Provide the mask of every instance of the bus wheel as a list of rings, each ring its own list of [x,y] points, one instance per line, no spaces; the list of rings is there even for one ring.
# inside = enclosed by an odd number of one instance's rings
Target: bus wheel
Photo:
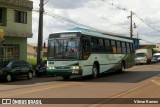
[[[69,80],[70,78],[70,76],[63,76],[64,81],[65,80]]]
[[[120,73],[124,72],[125,70],[125,65],[123,61],[121,64]]]
[[[96,64],[94,64],[92,70],[92,78],[97,78],[98,76],[98,69]]]

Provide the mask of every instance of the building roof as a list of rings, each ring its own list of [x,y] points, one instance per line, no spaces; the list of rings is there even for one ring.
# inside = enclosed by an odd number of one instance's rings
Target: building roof
[[[0,3],[3,5],[7,5],[14,6],[18,7],[16,6],[21,7],[32,10],[33,8],[33,1],[29,0],[0,0]]]

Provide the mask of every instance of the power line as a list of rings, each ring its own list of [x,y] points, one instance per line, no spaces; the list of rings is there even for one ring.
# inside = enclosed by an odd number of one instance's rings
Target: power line
[[[77,22],[68,18],[64,18],[63,16],[57,15],[57,14],[45,11],[44,14],[47,15],[48,15],[54,18],[59,20],[60,21],[64,21],[70,23],[74,25],[76,25],[80,27],[87,28],[98,32],[105,33],[110,33],[115,34],[115,32],[107,32],[103,30],[92,27],[88,25]],[[37,12],[40,10],[34,10],[33,11]],[[122,33],[122,35],[123,35],[123,34]]]
[[[127,11],[125,12],[130,12],[130,10],[128,9],[115,4],[116,3],[114,3],[110,1],[102,0],[100,1],[105,2],[112,6],[113,6],[120,10]],[[135,16],[147,26],[152,29],[158,32],[160,32],[160,30],[155,28],[156,27],[154,27],[147,23],[134,12],[133,16],[134,15]]]
[[[74,21],[70,19],[65,18],[54,13],[44,12],[45,15],[48,15],[60,21],[64,21],[69,23],[75,25],[85,28],[88,28],[92,30],[104,33],[106,31],[102,31],[96,28],[94,28],[90,26],[79,23]],[[138,38],[142,40],[142,41],[146,41],[144,42],[155,44],[155,43],[149,41],[144,39],[145,38]],[[39,12],[39,10],[38,10],[34,10],[32,11]],[[107,32],[110,33],[115,33],[113,32]]]
[[[72,10],[72,12],[74,15],[77,14],[79,18],[76,20],[81,20],[79,19],[84,18],[86,19],[82,21],[85,23],[87,22],[87,23],[94,19],[94,20],[99,21],[104,21],[100,23],[103,23],[104,25],[105,19],[97,17],[97,15],[95,15],[95,11],[91,10],[93,11],[89,11],[82,9],[76,9],[76,11]],[[57,2],[56,5],[58,5],[62,7],[72,7],[72,4],[74,3],[70,2]],[[121,26],[117,26],[115,27],[120,27],[120,29],[124,29],[125,28]],[[107,21],[110,23],[106,23],[109,24],[113,25],[115,24],[111,23],[111,21]],[[100,3],[99,3],[99,4],[103,5]],[[52,12],[54,11],[52,10],[51,10]],[[67,12],[66,9],[65,12]],[[62,10],[64,9],[59,9]],[[92,2],[94,2],[93,0]],[[107,17],[106,19],[108,19]],[[48,10],[47,11],[48,13]],[[98,20],[99,19],[101,20]]]

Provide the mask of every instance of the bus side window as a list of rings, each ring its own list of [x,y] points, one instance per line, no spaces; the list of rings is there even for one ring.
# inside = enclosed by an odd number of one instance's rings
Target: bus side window
[[[87,59],[89,57],[90,53],[90,41],[87,39],[83,39],[82,42],[82,49],[83,55],[83,59]]]
[[[122,53],[125,54],[126,52],[126,43],[124,42],[122,42]]]
[[[127,47],[127,53],[130,53],[131,49],[130,51],[130,44],[128,43],[126,43]]]
[[[104,43],[105,41],[104,45],[105,43],[105,52],[108,53],[112,53],[112,48],[110,42],[110,40],[106,39],[105,39]]]
[[[111,44],[113,53],[117,53],[117,50],[116,43],[113,39],[111,42]]]
[[[99,39],[99,44],[98,42],[99,46],[99,52],[104,52],[104,40],[103,39]]]
[[[92,41],[92,52],[98,52],[99,48],[98,50],[99,47],[98,44],[98,41],[99,43],[98,38],[94,38],[93,36]]]

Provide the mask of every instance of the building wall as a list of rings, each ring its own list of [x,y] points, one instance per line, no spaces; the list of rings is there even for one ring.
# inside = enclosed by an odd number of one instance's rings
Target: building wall
[[[155,48],[154,49],[158,52],[160,52],[160,43],[157,43]]]
[[[10,45],[19,45],[19,51],[20,49],[19,54],[19,59],[27,60],[27,39],[25,38],[15,37],[17,38],[13,37],[5,37],[5,42],[2,44],[1,45],[5,44]]]
[[[27,58],[37,58],[37,44],[27,44]],[[42,52],[43,58],[47,58],[47,47],[43,47],[42,50]]]
[[[27,60],[27,38],[31,38],[32,36],[32,16],[33,2],[28,0],[0,0],[0,8],[2,8],[5,10],[3,23],[0,23],[0,29],[3,29],[4,31],[4,42],[2,43],[0,43],[0,59],[3,60],[8,60],[9,57],[11,57],[14,59],[18,59]],[[15,10],[18,11],[22,11],[27,13],[27,23],[23,23],[15,22]],[[13,52],[16,51],[17,48],[20,51],[16,54],[20,55],[18,57],[14,58],[16,56],[10,56],[16,53]],[[12,48],[13,46],[13,50]],[[6,48],[8,49],[5,49]]]
[[[37,57],[36,46],[29,44],[27,44],[27,58],[36,58]]]
[[[8,36],[12,36],[12,35],[8,35],[8,31],[10,33],[12,32],[16,34],[17,33],[22,33],[27,35],[21,35],[21,37],[32,37],[32,8],[28,8],[20,6],[16,6],[8,3],[2,3],[4,2],[1,2],[5,0],[0,0],[0,7],[2,8],[6,8],[6,25],[4,26],[0,26],[1,28],[5,30],[5,35]],[[15,17],[15,10],[17,10],[27,12],[27,24],[22,23],[18,23],[14,21]],[[29,3],[31,2],[32,7],[33,5],[34,4],[30,1],[26,0],[14,0],[17,1],[28,1]],[[15,36],[20,36],[18,35],[13,35]]]

